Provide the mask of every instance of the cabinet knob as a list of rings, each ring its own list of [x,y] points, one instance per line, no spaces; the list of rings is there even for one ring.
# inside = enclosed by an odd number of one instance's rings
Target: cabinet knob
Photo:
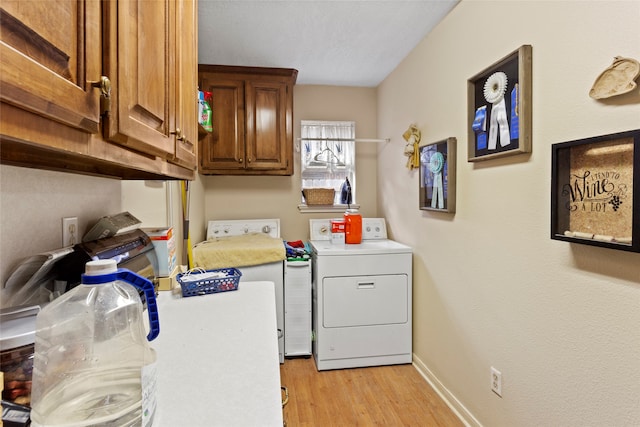
[[[243,163],[243,158],[239,158],[238,161],[238,163]]]
[[[109,78],[105,76],[101,76],[99,81],[89,82],[93,88],[99,88],[101,92],[101,96],[100,100],[101,104],[101,113],[106,113],[110,111],[111,104],[110,100],[111,88],[111,83]]]
[[[248,163],[251,163],[252,159],[250,157],[247,159]]]
[[[101,95],[105,97],[110,97],[111,89],[111,83],[109,78],[105,76],[101,76],[99,81],[96,81],[90,82],[91,86],[95,88],[99,88],[101,91]]]
[[[182,131],[180,128],[176,128],[176,130],[169,133],[172,135],[176,135],[178,141],[182,141],[184,138],[184,134],[183,136]]]

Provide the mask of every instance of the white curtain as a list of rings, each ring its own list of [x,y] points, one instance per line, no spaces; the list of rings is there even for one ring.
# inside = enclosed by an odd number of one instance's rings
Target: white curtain
[[[340,190],[347,177],[350,181],[352,192],[352,202],[355,203],[355,122],[349,121],[301,121],[301,144],[302,188],[333,188],[336,192],[335,204],[340,204]]]

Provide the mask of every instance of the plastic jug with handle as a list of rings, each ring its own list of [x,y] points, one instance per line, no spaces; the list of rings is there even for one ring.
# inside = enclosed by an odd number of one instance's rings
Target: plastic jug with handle
[[[155,367],[156,355],[149,342],[159,335],[159,323],[154,288],[150,281],[128,270],[118,268],[114,260],[88,261],[80,284],[46,306],[37,316],[32,392],[32,426],[80,427],[89,426],[151,426],[155,412]],[[138,289],[145,295],[150,331],[145,337],[145,325],[143,321],[143,303]]]
[[[347,209],[344,215],[345,223],[345,243],[350,244],[360,244],[362,240],[362,218],[357,209]]]

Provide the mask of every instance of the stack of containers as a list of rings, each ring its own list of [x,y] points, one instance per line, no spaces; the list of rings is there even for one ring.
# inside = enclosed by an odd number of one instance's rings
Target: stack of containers
[[[175,240],[173,233],[173,227],[167,228],[144,228],[142,229],[150,238],[154,247],[158,261],[158,270],[157,275],[160,277],[167,277],[171,276],[177,266],[177,250]]]

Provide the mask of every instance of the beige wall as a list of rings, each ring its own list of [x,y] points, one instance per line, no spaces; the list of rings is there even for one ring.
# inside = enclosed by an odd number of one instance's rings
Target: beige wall
[[[178,263],[187,265],[187,243],[184,238],[183,225],[182,188],[179,181],[147,181],[133,180],[131,181],[122,181],[121,202],[122,209],[130,212],[142,222],[141,227],[173,227],[176,244]],[[189,212],[188,210],[191,243],[202,241],[205,235],[204,218],[204,195],[201,178],[197,175],[195,180],[188,183]]]
[[[62,217],[78,217],[79,237],[83,236],[99,217],[128,210],[142,221],[144,226],[164,226],[170,224],[169,219],[173,219],[178,245],[178,260],[182,259],[182,216],[178,181],[123,181],[115,179],[93,177],[67,173],[0,165],[0,289],[18,262],[26,258],[47,251],[59,249],[62,245]],[[191,199],[190,210],[192,242],[204,239],[204,211],[202,182],[199,178],[190,183]],[[167,185],[174,205],[167,213]]]
[[[24,258],[47,251],[58,249],[62,246],[62,217],[77,217],[80,237],[92,226],[99,217],[120,212],[120,204],[121,188],[119,180],[84,176],[65,173],[0,165],[0,287],[4,286],[7,277],[18,262]]]
[[[488,426],[640,426],[640,329],[640,254],[550,240],[550,213],[551,147],[552,143],[640,128],[640,91],[598,103],[587,96],[592,83],[617,55],[640,59],[640,1],[593,1],[462,1],[378,88],[378,133],[394,137],[392,142],[378,151],[378,208],[395,238],[414,247],[414,350],[416,363],[470,423]],[[473,164],[467,162],[466,80],[525,43],[533,46],[533,153]],[[422,129],[423,144],[453,136],[458,138],[457,211],[454,215],[418,211],[418,174],[404,169],[402,132],[414,121]],[[502,372],[503,398],[491,393],[489,385],[491,365]]]
[[[281,218],[281,236],[286,240],[309,239],[309,218],[329,218],[342,215],[341,211],[333,213],[301,213],[297,207],[301,200],[300,171],[300,162],[297,139],[300,135],[300,120],[352,120],[356,122],[356,138],[377,138],[376,120],[377,116],[376,90],[372,88],[359,88],[324,86],[312,86],[296,85],[294,89],[294,132],[295,144],[294,157],[294,175],[285,177],[271,176],[201,176],[205,193],[204,220],[224,219]],[[357,184],[357,199],[361,206],[360,210],[363,216],[376,216],[377,195],[376,167],[377,143],[357,143],[356,150]]]

